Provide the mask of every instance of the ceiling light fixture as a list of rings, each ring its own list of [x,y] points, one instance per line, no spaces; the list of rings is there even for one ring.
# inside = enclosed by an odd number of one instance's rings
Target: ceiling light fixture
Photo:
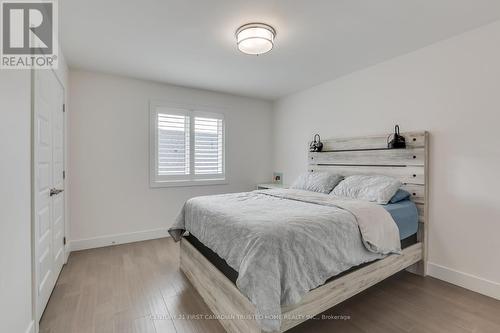
[[[266,24],[260,23],[250,23],[242,26],[238,28],[236,32],[236,36],[238,48],[241,52],[252,55],[256,55],[263,54],[269,52],[273,48],[276,32],[274,28]]]

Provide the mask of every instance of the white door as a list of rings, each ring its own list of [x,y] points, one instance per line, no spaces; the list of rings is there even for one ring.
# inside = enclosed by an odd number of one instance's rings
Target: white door
[[[64,182],[64,116],[63,112],[64,94],[63,89],[54,72],[50,70],[36,70],[34,74],[33,90],[34,102],[34,209],[35,275],[37,307],[37,321],[41,317],[55,284],[64,262]]]

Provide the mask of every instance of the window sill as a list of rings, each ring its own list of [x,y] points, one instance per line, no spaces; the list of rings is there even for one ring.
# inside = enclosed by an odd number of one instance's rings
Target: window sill
[[[229,183],[226,179],[202,179],[198,180],[190,180],[168,181],[154,181],[150,182],[150,188],[157,188],[180,187],[200,186],[221,185],[225,185]]]

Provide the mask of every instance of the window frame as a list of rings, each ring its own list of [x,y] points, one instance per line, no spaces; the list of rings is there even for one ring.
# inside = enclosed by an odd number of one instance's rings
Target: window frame
[[[215,108],[198,105],[185,104],[157,101],[150,101],[149,106],[150,140],[149,138],[149,167],[150,188],[194,186],[219,185],[229,184],[226,177],[226,122],[224,113],[219,111],[223,108]],[[158,175],[158,112],[158,108],[166,108],[171,109],[167,114],[190,116],[189,131],[189,150],[190,175]],[[222,174],[200,175],[196,175],[194,169],[195,158],[194,154],[195,126],[195,117],[206,117],[222,120]]]

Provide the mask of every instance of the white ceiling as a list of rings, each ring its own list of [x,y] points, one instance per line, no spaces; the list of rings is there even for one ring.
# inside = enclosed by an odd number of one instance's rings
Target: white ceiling
[[[63,50],[70,67],[113,73],[149,80],[269,99],[274,99],[338,77],[422,47],[482,25],[500,18],[500,0],[273,0],[61,0],[60,5],[60,28]],[[273,25],[277,31],[275,47],[270,53],[256,57],[242,54],[236,49],[234,32],[241,24],[258,21]]]

